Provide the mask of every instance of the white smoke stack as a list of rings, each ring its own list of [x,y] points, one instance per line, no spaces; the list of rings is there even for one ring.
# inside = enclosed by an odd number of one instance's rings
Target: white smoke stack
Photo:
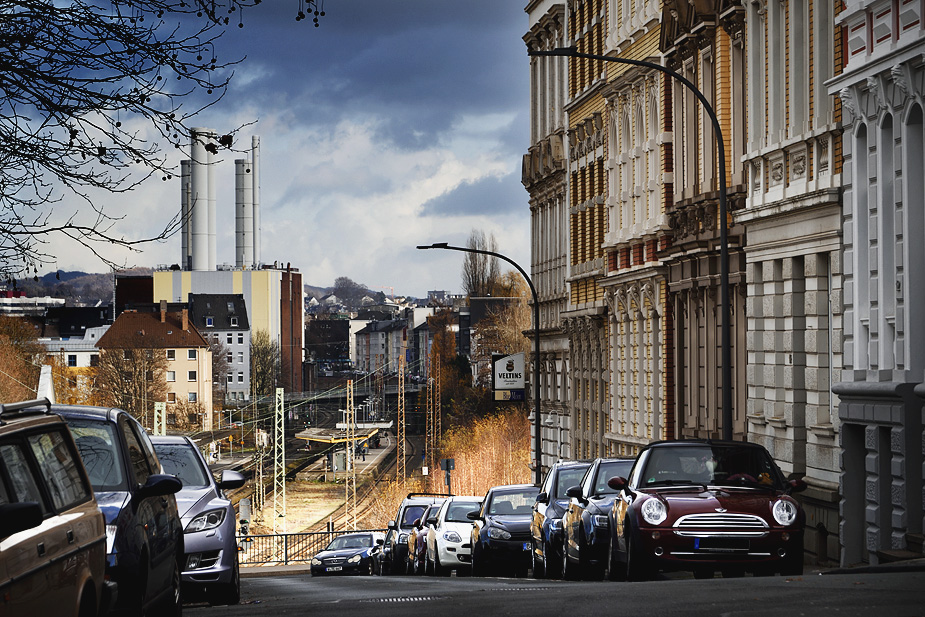
[[[254,262],[253,255],[253,205],[252,201],[253,185],[248,173],[250,166],[246,159],[237,159],[235,163],[235,196],[236,200],[235,207],[236,216],[235,239],[235,250],[236,268],[251,268]]]
[[[180,162],[181,206],[181,253],[180,266],[182,270],[189,270],[191,265],[190,261],[191,251],[191,214],[190,199],[191,195],[190,174],[191,163],[188,159]]]
[[[256,268],[260,263],[261,259],[260,204],[260,192],[259,159],[260,140],[259,136],[252,136],[252,157],[251,170],[252,192],[252,260],[250,263]]]
[[[209,262],[208,271],[215,271],[217,266],[216,194],[214,177],[215,173],[215,154],[210,150],[208,153],[208,165],[207,169],[208,187],[208,237]],[[216,132],[212,130],[210,134],[211,143],[214,147],[215,143]]]
[[[210,226],[210,206],[209,201],[210,189],[212,154],[205,148],[209,144],[213,144],[215,132],[211,129],[195,128],[191,130],[190,193],[188,199],[188,207],[190,211],[190,240],[189,249],[191,256],[191,269],[197,271],[214,269],[214,264],[210,269],[210,227],[214,229],[214,218]],[[214,209],[211,214],[214,216]]]

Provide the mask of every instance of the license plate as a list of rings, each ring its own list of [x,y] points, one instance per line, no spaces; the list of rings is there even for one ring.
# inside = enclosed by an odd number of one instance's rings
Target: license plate
[[[731,553],[748,552],[750,547],[750,543],[748,539],[738,538],[695,538],[695,550],[715,552],[726,552]]]
[[[343,570],[342,566],[336,566],[332,567],[327,567],[325,571],[328,572],[334,572],[341,571]]]
[[[524,542],[523,545],[523,550],[526,551],[531,551],[532,549],[532,543],[528,542]]]

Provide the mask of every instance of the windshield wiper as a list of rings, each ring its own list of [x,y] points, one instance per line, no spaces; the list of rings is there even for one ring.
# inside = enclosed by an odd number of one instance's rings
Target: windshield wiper
[[[703,491],[707,489],[707,487],[704,483],[688,479],[665,479],[648,482],[641,488],[661,487],[668,486],[666,487],[695,486],[702,487]]]

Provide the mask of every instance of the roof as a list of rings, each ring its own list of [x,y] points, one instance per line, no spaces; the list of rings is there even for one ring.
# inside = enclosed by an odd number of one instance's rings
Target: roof
[[[189,294],[190,321],[200,330],[204,330],[207,326],[205,319],[210,316],[213,320],[213,324],[209,329],[218,331],[233,330],[250,330],[246,305],[243,294]],[[231,317],[237,318],[237,325],[231,326]]]
[[[109,329],[96,344],[99,349],[158,348],[207,348],[209,344],[192,324],[186,323],[187,329],[183,330],[183,313],[165,312],[163,322],[159,313],[125,311],[120,315]]]

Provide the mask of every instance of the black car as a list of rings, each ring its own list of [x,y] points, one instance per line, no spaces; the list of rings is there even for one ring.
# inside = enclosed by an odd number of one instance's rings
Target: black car
[[[527,484],[493,486],[484,497],[481,509],[468,514],[468,518],[474,522],[471,534],[472,554],[472,576],[506,575],[525,576],[532,563],[532,543],[530,529],[532,518],[532,508],[540,488]]]
[[[118,588],[114,611],[128,615],[154,614],[163,615],[180,615],[182,610],[181,577],[184,560],[184,536],[175,496],[183,484],[174,476],[165,474],[151,442],[143,427],[127,412],[115,408],[55,405],[51,409],[66,420],[89,476],[97,501],[106,521],[107,541],[107,577],[116,583]]]
[[[409,493],[400,505],[396,518],[388,523],[388,529],[397,531],[387,536],[388,540],[385,546],[389,553],[387,559],[388,567],[382,569],[381,574],[405,574],[407,570],[408,558],[408,540],[415,521],[422,516],[427,507],[435,503],[441,503],[450,495],[430,493]]]
[[[375,555],[383,549],[384,537],[381,532],[344,533],[331,541],[325,549],[314,556],[311,561],[311,570],[312,576],[316,576],[336,574],[356,574],[371,575],[375,573]]]
[[[556,578],[560,576],[562,560],[562,518],[568,506],[568,499],[565,493],[568,488],[579,484],[592,461],[559,461],[552,466],[548,473],[534,505],[531,532],[533,544],[533,573],[536,578]]]
[[[610,536],[608,518],[618,491],[607,485],[610,479],[618,476],[627,477],[635,459],[609,458],[598,458],[593,461],[579,485],[570,487],[566,491],[569,502],[563,518],[563,544],[562,577],[568,579],[586,578],[599,579],[603,577],[607,561]]]

